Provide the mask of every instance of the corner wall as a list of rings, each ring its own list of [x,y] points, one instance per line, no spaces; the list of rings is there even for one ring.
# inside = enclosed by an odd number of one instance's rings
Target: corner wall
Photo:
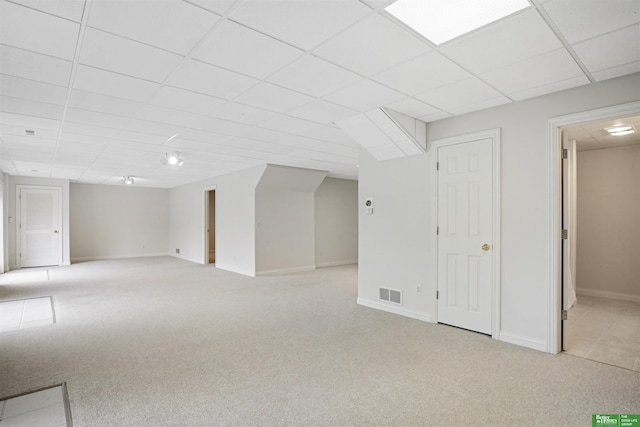
[[[316,267],[325,267],[348,264],[354,264],[358,262],[358,181],[326,177],[315,192],[315,261]]]
[[[577,291],[591,295],[615,297],[640,301],[640,221],[640,145],[578,152],[578,192]]]
[[[552,348],[550,340],[549,273],[551,212],[552,201],[548,189],[553,176],[548,164],[549,158],[546,119],[640,100],[640,73],[430,123],[427,127],[428,147],[436,140],[496,128],[501,128],[502,207],[501,212],[501,324],[494,326],[501,340],[544,351]],[[409,158],[377,162],[361,151],[359,199],[361,206],[365,198],[374,198],[374,215],[368,218],[360,211],[359,303],[391,311],[395,309],[379,302],[376,294],[378,286],[384,285],[405,291],[403,314],[427,320],[433,317],[434,281],[433,255],[429,251],[436,234],[430,228],[431,222],[429,208],[432,198],[430,180],[432,151]],[[415,286],[423,282],[422,294],[416,294]]]

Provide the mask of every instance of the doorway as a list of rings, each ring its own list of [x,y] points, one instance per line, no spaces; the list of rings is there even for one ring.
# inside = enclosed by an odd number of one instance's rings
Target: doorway
[[[640,115],[640,102],[633,102],[625,104],[552,118],[547,121],[548,161],[548,169],[550,173],[548,183],[548,191],[551,197],[549,205],[549,217],[548,254],[549,258],[548,305],[548,324],[549,330],[547,346],[547,352],[555,354],[563,350],[563,337],[570,327],[571,320],[564,308],[565,288],[564,284],[569,283],[565,277],[567,273],[563,267],[563,248],[564,244],[563,233],[569,233],[570,230],[564,231],[563,226],[563,187],[565,183],[563,179],[562,138],[562,130],[574,126]],[[571,259],[565,254],[564,259]]]
[[[41,187],[17,185],[16,190],[16,202],[18,223],[17,228],[16,250],[18,267],[36,267],[58,265],[62,265],[62,189],[58,187]]]
[[[216,220],[215,222],[216,214],[216,189],[206,191],[206,206],[205,213],[206,221],[205,243],[206,241],[205,250],[205,259],[207,264],[215,264],[216,260]]]
[[[437,322],[490,335],[497,339],[498,333],[500,302],[500,236],[499,202],[500,192],[500,129],[486,131],[432,142],[432,149],[435,154],[434,200],[435,212],[435,276],[434,314]]]

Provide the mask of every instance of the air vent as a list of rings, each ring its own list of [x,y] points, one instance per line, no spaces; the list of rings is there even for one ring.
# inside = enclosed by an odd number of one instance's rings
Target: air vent
[[[35,136],[35,130],[25,129],[25,134],[28,136]]]
[[[402,292],[403,291],[379,287],[379,299],[385,301],[397,304],[402,305]]]

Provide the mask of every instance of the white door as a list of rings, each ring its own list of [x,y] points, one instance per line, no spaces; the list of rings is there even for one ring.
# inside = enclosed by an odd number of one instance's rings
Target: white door
[[[474,141],[439,147],[437,152],[438,160],[437,184],[438,192],[438,237],[437,241],[438,271],[438,322],[488,334],[492,334],[492,282],[494,255],[492,238],[493,234],[493,144],[492,139],[482,139]]]
[[[62,264],[62,233],[61,226],[62,222],[61,207],[61,188],[20,188],[19,194],[20,210],[20,220],[19,229],[20,239],[19,254],[21,267],[29,267],[58,265]]]

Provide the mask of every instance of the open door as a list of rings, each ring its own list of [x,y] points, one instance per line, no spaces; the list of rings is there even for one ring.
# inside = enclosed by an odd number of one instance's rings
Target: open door
[[[576,302],[576,267],[577,203],[577,153],[575,140],[566,140],[563,134],[562,177],[562,260],[562,350],[568,350],[568,330],[569,326],[568,311]]]
[[[209,190],[207,193],[208,197],[207,210],[207,234],[206,238],[208,255],[207,254],[208,264],[215,264],[216,256],[215,222],[216,200],[216,190]]]

